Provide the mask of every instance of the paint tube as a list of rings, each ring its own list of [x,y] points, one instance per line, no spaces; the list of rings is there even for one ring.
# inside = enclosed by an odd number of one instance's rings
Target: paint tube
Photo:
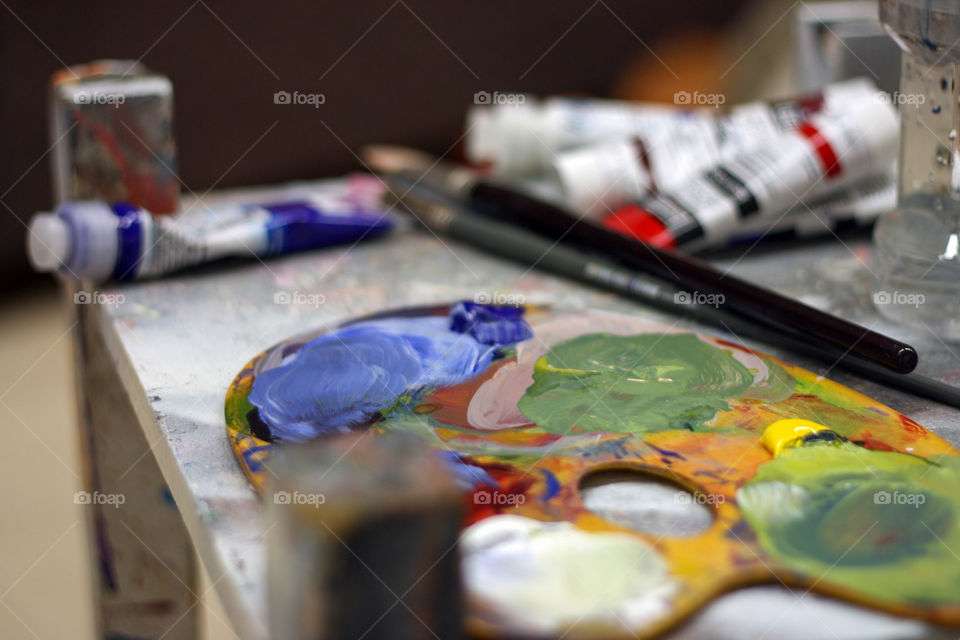
[[[781,217],[772,219],[760,219],[739,227],[731,236],[729,244],[751,244],[761,240],[778,240],[810,238],[868,228],[884,213],[893,209],[896,204],[896,170],[892,165],[887,172],[868,178],[840,191],[807,203],[801,203]]]
[[[809,238],[870,228],[884,212],[892,210],[896,204],[896,164],[894,160],[885,172],[874,175],[840,190],[796,205],[782,216],[747,221],[736,229],[727,244],[751,244],[760,240]],[[561,207],[567,207],[563,192],[556,180],[547,176],[513,178],[506,181],[520,190]]]
[[[896,154],[898,123],[896,112],[890,103],[876,98],[841,112],[814,114],[790,132],[766,139],[669,190],[654,194],[603,217],[603,225],[655,246],[668,248],[681,247],[691,250],[727,244],[732,236],[746,224],[763,219],[776,219],[799,203],[823,197],[871,176],[885,172]]]
[[[42,272],[55,271],[83,278],[127,280],[154,277],[227,256],[249,256],[264,257],[356,241],[386,231],[392,223],[380,213],[349,202],[316,197],[265,205],[235,204],[208,208],[196,207],[174,216],[153,216],[144,210],[124,203],[110,204],[94,201],[64,203],[53,213],[39,213],[31,220],[28,244],[30,261],[35,269]]]
[[[571,208],[592,217],[597,217],[626,202],[634,201],[659,191],[668,191],[681,185],[685,180],[766,140],[788,132],[815,114],[849,111],[859,104],[882,99],[883,94],[868,85],[858,84],[825,93],[833,98],[822,101],[820,111],[811,108],[803,118],[797,119],[794,111],[790,109],[777,111],[774,105],[759,103],[734,109],[728,117],[716,119],[712,122],[703,119],[652,129],[642,137],[615,140],[587,146],[560,153],[553,162],[553,170],[563,189],[565,202]]]
[[[467,114],[465,152],[468,160],[476,164],[489,166],[493,173],[500,176],[533,174],[549,170],[560,151],[598,143],[632,138],[673,140],[683,136],[689,146],[685,155],[693,159],[731,141],[744,144],[791,128],[811,114],[845,102],[852,96],[877,92],[870,80],[861,78],[827,85],[821,92],[778,102],[755,102],[737,106],[725,112],[717,109],[596,99],[553,97],[538,101],[532,96],[523,95],[501,104],[474,106]],[[692,101],[677,99],[679,105],[688,105]]]

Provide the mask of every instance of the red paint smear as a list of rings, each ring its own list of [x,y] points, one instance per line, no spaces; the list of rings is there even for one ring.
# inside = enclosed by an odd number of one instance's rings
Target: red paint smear
[[[98,140],[120,171],[127,194],[124,200],[133,205],[142,207],[153,213],[170,213],[176,211],[178,196],[176,182],[158,183],[153,174],[140,172],[129,161],[114,132],[110,127],[86,117],[81,110],[75,109],[74,116],[81,129],[86,129]],[[132,152],[140,157],[141,162],[150,162],[152,151],[141,143],[133,145],[127,140]]]
[[[863,430],[861,438],[849,438],[855,444],[861,445],[870,450],[897,452],[900,452],[890,445],[882,441],[877,439],[873,436],[872,432],[868,430]]]
[[[884,547],[895,544],[900,542],[902,538],[902,535],[898,533],[892,533],[878,539],[875,543],[875,547]]]
[[[727,340],[711,336],[710,335],[710,339],[717,344],[732,348],[738,351],[744,351],[750,353],[756,353],[755,351],[741,344],[732,342]]]
[[[907,432],[918,435],[927,435],[928,431],[922,426],[911,419],[901,414],[899,417],[902,424]]]
[[[520,501],[509,498],[524,495],[523,503],[529,497],[525,495],[535,482],[535,476],[525,473],[510,465],[502,463],[480,463],[464,455],[461,459],[465,463],[481,467],[500,485],[495,489],[484,483],[477,483],[472,494],[467,494],[467,514],[465,525],[472,524],[487,517],[512,510]]]
[[[429,406],[433,408],[429,415],[436,420],[446,425],[464,428],[471,428],[467,420],[467,409],[472,398],[481,385],[488,380],[507,362],[516,362],[515,358],[509,358],[494,363],[478,376],[460,384],[439,389],[428,395],[420,406]]]

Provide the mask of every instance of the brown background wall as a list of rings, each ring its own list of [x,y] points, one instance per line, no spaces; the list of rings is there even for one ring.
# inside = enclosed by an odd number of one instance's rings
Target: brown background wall
[[[476,91],[574,92],[603,95],[631,57],[647,55],[642,41],[656,50],[667,35],[728,19],[739,2],[609,0],[578,2],[539,0],[452,2],[414,0],[233,2],[209,0],[169,3],[95,0],[72,2],[9,1],[0,8],[0,124],[4,149],[0,160],[0,236],[0,267],[7,287],[28,273],[23,251],[24,223],[33,212],[51,206],[45,102],[47,77],[60,66],[106,57],[138,59],[174,80],[181,178],[193,190],[336,174],[360,166],[350,150],[372,141],[417,145],[439,154],[459,136],[464,111]],[[273,93],[280,90],[324,93],[327,102],[319,108],[274,104]]]

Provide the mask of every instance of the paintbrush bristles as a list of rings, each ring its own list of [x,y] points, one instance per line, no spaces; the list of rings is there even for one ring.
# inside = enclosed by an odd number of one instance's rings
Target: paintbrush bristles
[[[410,179],[412,185],[422,184],[440,192],[450,191],[453,195],[464,197],[482,176],[473,169],[451,162],[416,149],[386,145],[371,145],[361,149],[361,157],[372,170],[385,175],[401,175]]]
[[[360,156],[363,162],[378,173],[395,173],[402,170],[411,169],[426,172],[435,164],[437,158],[425,152],[413,148],[390,145],[383,145],[375,144],[362,147],[360,151]]]

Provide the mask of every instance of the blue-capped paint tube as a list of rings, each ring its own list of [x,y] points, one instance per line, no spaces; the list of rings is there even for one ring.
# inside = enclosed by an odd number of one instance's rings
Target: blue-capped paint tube
[[[30,262],[37,271],[58,271],[83,278],[128,280],[154,277],[227,256],[252,256],[263,257],[352,242],[384,232],[390,228],[391,220],[378,211],[345,201],[301,199],[266,205],[236,204],[206,208],[199,206],[174,216],[154,216],[144,210],[124,203],[110,204],[93,201],[65,203],[54,213],[38,213],[31,221],[28,242]]]

